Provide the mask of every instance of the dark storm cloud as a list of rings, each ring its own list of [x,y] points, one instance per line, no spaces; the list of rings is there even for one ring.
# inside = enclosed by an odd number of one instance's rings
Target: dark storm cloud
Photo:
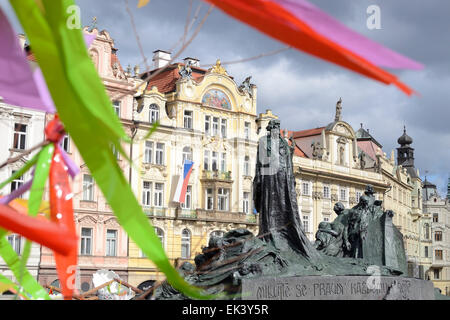
[[[426,69],[419,71],[392,71],[404,82],[419,92],[420,96],[408,97],[393,86],[387,86],[295,50],[286,51],[277,55],[225,67],[239,84],[247,75],[252,75],[252,81],[258,86],[258,112],[264,112],[267,107],[280,117],[282,127],[294,130],[300,130],[326,125],[334,119],[335,104],[339,97],[343,98],[343,117],[356,131],[362,122],[383,146],[383,150],[390,156],[391,150],[397,147],[397,139],[402,133],[405,124],[408,133],[414,140],[416,166],[423,177],[427,169],[429,179],[437,184],[443,195],[450,168],[450,45],[448,35],[450,24],[450,2],[445,0],[338,0],[309,0],[314,4],[352,29],[396,51],[424,64]],[[223,62],[245,58],[284,47],[285,45],[262,34],[250,27],[231,18],[215,8],[199,34],[178,60],[188,56],[199,58],[202,64],[213,63],[219,57]],[[136,9],[137,0],[129,0],[145,53],[150,65],[153,51],[157,49],[169,50],[183,34],[189,4],[189,0],[153,0],[143,9]],[[99,30],[107,29],[115,41],[123,67],[133,65],[142,61],[123,0],[77,0],[81,8],[83,25],[89,24],[93,16],[97,16]],[[369,30],[366,25],[368,6],[374,4],[380,6],[382,30]],[[208,4],[195,0],[193,11],[202,3],[201,18],[208,8]],[[3,8],[6,0],[0,0]],[[7,14],[13,15],[8,9]]]

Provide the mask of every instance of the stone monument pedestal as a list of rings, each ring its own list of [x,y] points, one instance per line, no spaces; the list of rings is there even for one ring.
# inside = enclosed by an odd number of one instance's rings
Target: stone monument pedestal
[[[309,276],[287,277],[280,278],[270,277],[254,279],[242,279],[242,299],[245,300],[435,300],[434,288],[432,282],[414,278],[387,276],[373,276]]]

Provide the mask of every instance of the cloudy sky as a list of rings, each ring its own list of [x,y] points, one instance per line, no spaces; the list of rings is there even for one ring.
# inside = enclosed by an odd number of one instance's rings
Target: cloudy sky
[[[263,112],[269,108],[280,117],[282,126],[291,130],[300,130],[324,126],[334,119],[335,105],[340,96],[343,100],[343,120],[349,122],[356,131],[362,123],[381,144],[388,155],[398,146],[396,141],[401,135],[405,124],[408,133],[414,140],[416,166],[422,178],[427,175],[428,179],[438,185],[441,195],[445,195],[447,182],[450,172],[450,2],[446,0],[430,0],[425,3],[419,0],[309,0],[313,3],[354,30],[376,41],[425,65],[425,69],[421,71],[390,71],[398,75],[402,81],[420,93],[420,96],[408,97],[393,86],[387,86],[292,49],[270,56],[244,63],[225,65],[229,73],[239,83],[250,75],[258,88],[258,112]],[[218,57],[223,62],[239,60],[286,47],[282,44],[214,9],[198,35],[181,55],[180,60],[187,56],[199,58],[202,66],[214,63]],[[145,54],[151,65],[152,52],[157,49],[178,51],[179,47],[173,48],[183,33],[190,0],[152,0],[145,8],[136,9],[137,0],[129,0]],[[96,15],[98,28],[108,30],[115,41],[120,60],[123,66],[140,64],[143,71],[144,65],[131,26],[124,0],[76,0],[81,9],[83,26],[89,24]],[[382,29],[369,30],[366,23],[369,16],[366,9],[371,5],[379,5]],[[192,16],[201,4],[199,19],[200,21],[209,5],[199,0],[193,0]],[[6,0],[0,0],[0,4],[7,12],[19,33],[19,27]]]

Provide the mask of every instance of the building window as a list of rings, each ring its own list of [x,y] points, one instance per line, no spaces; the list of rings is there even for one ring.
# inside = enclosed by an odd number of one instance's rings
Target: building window
[[[340,188],[340,201],[346,201],[347,199],[347,189],[345,188]]]
[[[244,137],[246,140],[250,139],[250,122],[245,122],[244,127]]]
[[[19,255],[21,254],[21,236],[17,234],[10,234],[12,235],[8,235],[8,241],[16,253]]]
[[[218,210],[223,211],[228,211],[229,189],[221,188],[218,189],[218,193],[217,200]]]
[[[116,114],[120,119],[121,107],[121,102],[116,100],[117,101],[113,101],[113,107]]]
[[[23,176],[19,176],[11,182],[11,192],[12,192],[20,188],[24,183],[24,181]],[[14,175],[16,171],[12,171],[12,175]]]
[[[429,248],[430,247],[426,246],[424,248],[424,255],[427,259],[429,256]]]
[[[219,128],[219,118],[215,117],[213,117],[212,130],[212,135],[214,136],[218,136]]]
[[[111,144],[111,150],[114,156],[118,161],[119,158],[119,153],[115,146],[116,145]]]
[[[214,151],[212,151],[212,169],[213,171],[217,171],[218,169],[218,153]]]
[[[142,205],[145,206],[151,206],[151,189],[152,185],[151,182],[145,181],[143,182],[142,201]]]
[[[94,201],[94,194],[93,179],[91,175],[84,174],[83,177],[83,200],[88,201]]]
[[[187,229],[183,229],[181,237],[181,258],[184,259],[190,259],[190,253],[191,239],[191,235],[189,230]]]
[[[154,204],[155,207],[163,207],[163,187],[164,187],[163,183],[155,183]]]
[[[442,260],[443,258],[443,250],[435,250],[435,259],[438,260]]]
[[[14,123],[14,133],[13,148],[22,150],[26,149],[26,139],[27,129],[27,125],[18,123]]]
[[[210,155],[210,151],[208,150],[204,150],[204,170],[209,170]]]
[[[309,182],[302,182],[302,194],[306,196],[309,196],[310,194],[310,187]]]
[[[440,269],[433,269],[434,273],[434,279],[438,280],[439,278],[440,280]]]
[[[107,230],[106,241],[106,256],[116,256],[117,254],[116,250],[117,244],[117,230]]]
[[[156,146],[156,156],[155,158],[156,164],[160,165],[164,165],[164,144],[162,143],[157,143]]]
[[[226,138],[227,136],[227,121],[226,119],[222,119],[221,122],[221,134],[222,138]]]
[[[185,160],[191,160],[192,162],[192,149],[189,147],[184,147],[182,152],[182,156],[183,164]]]
[[[435,213],[433,215],[433,222],[437,222],[435,223],[439,222],[438,215],[439,214]]]
[[[205,135],[209,136],[211,133],[211,117],[208,115],[206,115],[205,118]]]
[[[192,186],[187,186],[187,187],[185,195],[185,202],[180,204],[183,209],[191,209],[192,191]]]
[[[303,218],[303,224],[304,230],[305,232],[309,232],[309,217],[308,215],[304,215]]]
[[[250,174],[250,169],[249,156],[245,156],[244,161],[244,174],[245,176],[249,176]]]
[[[323,189],[323,196],[325,199],[329,199],[330,197],[330,187],[328,186],[324,186]]]
[[[226,153],[221,153],[221,161],[220,168],[222,172],[225,172],[226,170]]]
[[[362,196],[362,192],[360,191],[356,191],[356,203],[359,203],[360,197]]]
[[[250,193],[248,192],[244,192],[243,195],[243,212],[247,214],[249,214],[249,200],[250,196],[249,198]]]
[[[70,152],[70,139],[68,134],[65,134],[64,138],[61,140],[60,145],[63,150],[67,152]]]
[[[442,231],[435,231],[435,241],[442,241]]]
[[[159,109],[158,105],[154,104],[151,104],[149,107],[149,121],[150,123],[154,123],[158,121],[159,119]]]
[[[188,110],[185,110],[184,113],[184,128],[188,129],[192,129],[193,127],[193,112]]]
[[[92,254],[92,250],[91,246],[92,242],[92,228],[82,228],[81,231],[81,239],[80,254],[83,255],[90,255]]]
[[[428,239],[426,240],[430,239],[430,228],[428,223],[427,223],[425,224],[424,225],[424,231],[425,239]]]
[[[214,202],[213,193],[213,189],[211,188],[207,188],[206,191],[206,202],[205,207],[206,205],[206,210],[213,210]]]
[[[144,163],[152,163],[153,147],[153,142],[151,141],[145,141],[144,161]]]
[[[155,227],[155,232],[161,243],[163,248],[165,247],[164,232],[161,228],[157,227]]]

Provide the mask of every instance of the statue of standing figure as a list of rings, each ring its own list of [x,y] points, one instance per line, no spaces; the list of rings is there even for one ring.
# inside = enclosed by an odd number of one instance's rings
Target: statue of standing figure
[[[343,120],[342,119],[342,99],[341,97],[337,103],[336,102],[336,107],[335,122]]]
[[[298,211],[297,198],[295,187],[295,179],[292,160],[294,145],[291,139],[291,145],[280,135],[280,124],[279,120],[271,120],[266,128],[268,133],[267,135],[260,138],[258,146],[257,159],[255,177],[253,181],[253,191],[255,208],[260,217],[259,222],[259,234],[265,241],[273,243],[275,247],[281,251],[291,249],[299,253],[306,258],[310,260],[315,260],[320,258],[318,253],[308,239],[303,229]]]

